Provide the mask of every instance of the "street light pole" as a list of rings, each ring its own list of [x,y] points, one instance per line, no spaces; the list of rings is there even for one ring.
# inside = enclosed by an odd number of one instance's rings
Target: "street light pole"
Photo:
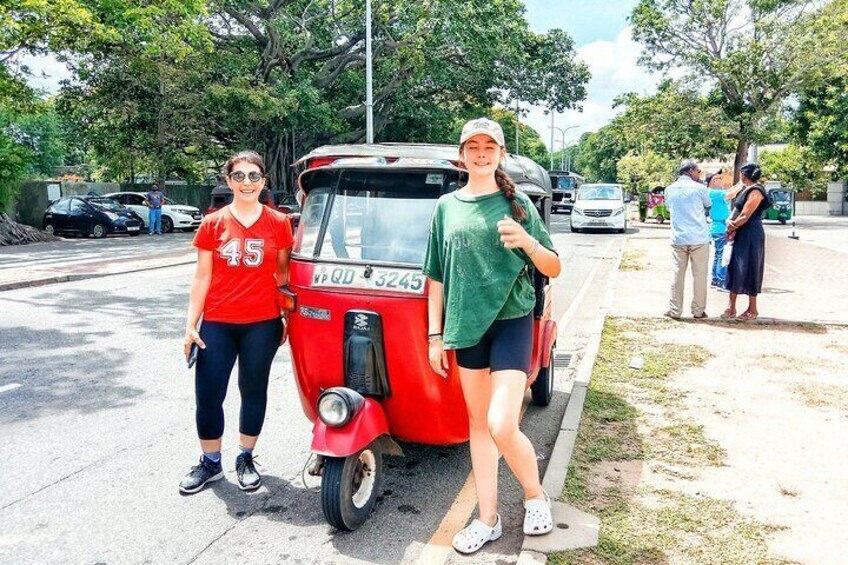
[[[576,125],[570,126],[566,128],[560,128],[553,125],[553,119],[552,121],[552,125],[548,127],[552,128],[551,137],[551,148],[552,154],[554,149],[553,134],[553,130],[557,130],[562,136],[562,148],[563,154],[561,154],[561,162],[560,164],[562,171],[564,166],[565,135],[566,132],[580,126]],[[553,167],[553,155],[551,161],[551,167]]]
[[[555,126],[554,121],[554,113],[552,108],[551,111],[551,124],[550,129],[551,129],[550,152],[550,170],[553,170],[554,162],[553,163],[554,155],[554,130]]]
[[[374,143],[373,103],[373,81],[371,21],[372,17],[371,10],[371,0],[366,0],[366,142],[370,144]]]
[[[516,110],[515,108],[516,124],[515,137],[516,141],[515,146],[515,155],[519,154],[520,149],[519,134],[520,124],[519,105],[519,101],[520,100],[516,99]]]

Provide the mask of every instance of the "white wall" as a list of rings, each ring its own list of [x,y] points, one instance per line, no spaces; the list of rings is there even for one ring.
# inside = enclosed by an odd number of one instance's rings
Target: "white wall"
[[[796,201],[795,206],[795,215],[826,216],[831,215],[829,203],[824,201]]]

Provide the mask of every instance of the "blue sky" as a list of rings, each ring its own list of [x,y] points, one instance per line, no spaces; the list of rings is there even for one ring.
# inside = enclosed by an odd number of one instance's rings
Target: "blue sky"
[[[613,98],[625,92],[649,94],[654,92],[660,77],[649,73],[636,63],[642,48],[632,40],[627,18],[638,0],[524,0],[528,20],[532,29],[537,32],[545,32],[552,28],[561,28],[574,38],[579,59],[588,64],[593,77],[587,87],[587,100],[582,103],[583,112],[571,110],[555,116],[555,126],[562,128],[577,126],[566,132],[566,141],[578,139],[583,132],[596,130],[610,121],[617,111],[612,109]],[[544,108],[527,108],[529,115],[524,120],[537,130],[546,144],[550,145],[550,117],[544,114]],[[559,150],[562,138],[557,132],[554,147]]]
[[[567,31],[575,41],[578,47],[597,41],[614,41],[616,37],[627,25],[626,19],[638,0],[523,0],[527,10],[528,20],[532,29],[537,32],[545,32],[551,28],[559,28]]]

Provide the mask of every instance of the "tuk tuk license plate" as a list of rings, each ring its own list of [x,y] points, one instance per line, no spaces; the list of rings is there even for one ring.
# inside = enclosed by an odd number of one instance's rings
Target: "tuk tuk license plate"
[[[328,288],[346,288],[378,290],[416,294],[420,295],[424,293],[425,277],[422,273],[408,270],[383,267],[318,265],[313,273],[312,286]]]

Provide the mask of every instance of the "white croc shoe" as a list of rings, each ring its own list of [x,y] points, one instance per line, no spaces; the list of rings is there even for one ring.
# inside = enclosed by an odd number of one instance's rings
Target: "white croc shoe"
[[[525,513],[523,530],[525,535],[533,536],[549,533],[553,528],[553,524],[550,499],[547,493],[543,491],[545,498],[544,500],[533,499],[524,501]]]
[[[452,544],[455,550],[464,554],[471,554],[477,551],[490,541],[494,541],[500,538],[502,534],[502,525],[500,516],[498,513],[496,525],[491,527],[478,519],[473,520],[470,525],[456,534],[453,539]]]

